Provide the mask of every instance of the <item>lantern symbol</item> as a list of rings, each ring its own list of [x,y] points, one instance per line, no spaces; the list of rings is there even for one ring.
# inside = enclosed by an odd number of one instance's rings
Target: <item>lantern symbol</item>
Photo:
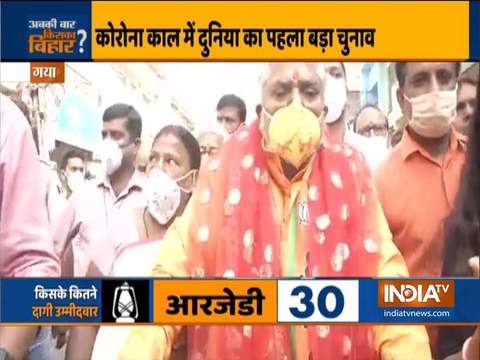
[[[115,289],[113,305],[112,313],[117,323],[133,323],[138,317],[138,308],[134,288],[125,282],[120,286]]]

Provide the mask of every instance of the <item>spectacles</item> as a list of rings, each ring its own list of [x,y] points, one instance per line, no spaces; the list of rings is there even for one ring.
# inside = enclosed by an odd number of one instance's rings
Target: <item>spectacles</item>
[[[200,149],[201,155],[207,155],[209,156],[214,154],[217,153],[218,149],[218,147],[212,147],[202,146]]]
[[[369,137],[373,135],[377,136],[386,135],[388,131],[388,129],[386,125],[376,125],[372,124],[357,130],[357,133],[361,135]]]

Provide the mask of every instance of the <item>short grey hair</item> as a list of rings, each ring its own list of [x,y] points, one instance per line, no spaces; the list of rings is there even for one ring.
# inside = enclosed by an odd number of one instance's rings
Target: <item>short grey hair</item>
[[[270,75],[272,68],[272,66],[276,63],[264,63],[264,64],[263,68],[259,77],[259,94],[258,98],[263,105],[263,88],[267,79]],[[325,63],[322,63],[319,62],[315,63],[317,66],[317,73],[321,79],[323,83],[325,83],[326,75]]]

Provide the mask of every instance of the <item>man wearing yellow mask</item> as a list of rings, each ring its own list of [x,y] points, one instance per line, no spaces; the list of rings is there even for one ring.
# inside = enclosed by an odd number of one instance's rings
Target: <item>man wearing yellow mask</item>
[[[403,259],[391,241],[387,225],[375,196],[367,167],[350,147],[339,145],[328,148],[322,145],[322,132],[325,107],[323,98],[325,73],[324,66],[312,63],[270,63],[261,83],[263,112],[260,120],[237,133],[224,145],[216,158],[212,159],[201,174],[196,191],[182,218],[178,219],[167,233],[154,271],[153,276],[234,277],[239,278],[288,276],[292,277],[405,276],[407,272]],[[292,327],[284,326],[246,326],[240,327],[197,326],[189,328],[188,353],[192,359],[354,359],[431,359],[424,327],[390,326],[365,327],[327,326]],[[121,359],[168,359],[179,327],[165,326],[134,329],[122,354]]]

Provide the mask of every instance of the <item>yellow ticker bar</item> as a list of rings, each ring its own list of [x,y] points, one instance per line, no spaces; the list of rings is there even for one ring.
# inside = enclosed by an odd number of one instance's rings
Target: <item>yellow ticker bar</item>
[[[469,5],[468,1],[284,1],[236,1],[214,2],[210,1],[120,2],[93,1],[92,6],[92,48],[94,60],[159,60],[163,61],[202,60],[238,60],[253,61],[276,60],[281,61],[292,60],[463,60],[469,57]]]

